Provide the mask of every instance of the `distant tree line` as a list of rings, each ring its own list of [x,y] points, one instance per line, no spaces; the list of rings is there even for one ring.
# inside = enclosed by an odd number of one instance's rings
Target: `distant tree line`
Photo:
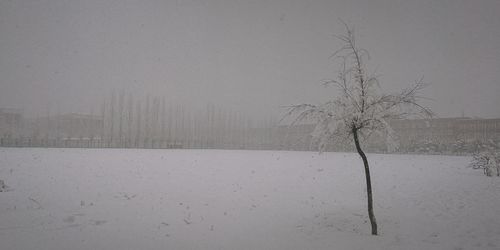
[[[97,114],[92,107],[90,114],[62,114],[58,113],[52,114],[49,109],[45,116],[39,116],[23,123],[22,127],[16,135],[0,136],[0,146],[69,147],[108,147],[131,148],[211,148],[230,149],[257,148],[265,149],[276,148],[270,144],[276,144],[281,140],[273,138],[272,130],[277,124],[272,117],[265,119],[252,119],[242,112],[232,110],[211,104],[196,108],[167,101],[166,97],[147,95],[142,98],[138,98],[130,93],[123,91],[112,91],[99,105]]]
[[[290,121],[282,120],[280,125],[275,117],[259,118],[251,117],[240,111],[210,104],[194,107],[172,102],[162,96],[146,95],[142,97],[123,91],[114,91],[90,108],[88,113],[63,113],[49,109],[33,118],[23,118],[22,111],[0,109],[5,119],[0,119],[0,146],[37,147],[90,147],[94,148],[107,147],[134,148],[192,148],[237,149],[286,150],[317,150],[312,137],[314,126],[310,124],[295,124],[290,127]],[[500,138],[492,136],[487,140],[456,138],[458,139],[441,141],[439,135],[433,138],[410,136],[415,139],[401,138],[400,143],[395,151],[401,153],[438,154],[450,154],[469,155],[490,148],[500,151]],[[356,148],[350,140],[329,142],[323,146],[325,151],[335,151],[352,152]],[[374,135],[365,144],[367,152],[383,153],[387,151],[386,141]],[[408,136],[403,129],[401,137]],[[399,133],[399,126],[394,126],[396,132]]]
[[[147,95],[144,99],[138,99],[130,94],[126,95],[123,91],[117,94],[113,92],[108,100],[104,100],[101,106],[102,125],[99,138],[112,147],[138,147],[157,148],[172,147],[195,148],[243,148],[251,142],[250,133],[259,127],[274,127],[272,119],[261,121],[255,124],[253,120],[239,112],[229,110],[208,103],[204,108],[198,109],[178,104],[167,103],[165,97]]]

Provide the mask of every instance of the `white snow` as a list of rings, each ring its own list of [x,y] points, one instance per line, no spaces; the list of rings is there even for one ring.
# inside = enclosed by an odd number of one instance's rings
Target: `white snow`
[[[82,149],[31,149],[1,148],[0,153],[0,177],[10,189],[0,193],[0,250],[65,249],[306,249],[500,249],[500,178],[484,176],[482,172],[467,168],[470,157],[402,155],[367,155],[372,167],[375,212],[379,225],[380,236],[371,236],[366,211],[365,183],[362,163],[357,154],[271,151],[171,150]]]

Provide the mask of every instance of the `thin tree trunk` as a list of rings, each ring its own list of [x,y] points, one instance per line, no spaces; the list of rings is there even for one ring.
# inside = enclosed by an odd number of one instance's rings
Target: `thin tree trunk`
[[[363,161],[364,165],[365,173],[367,188],[368,212],[369,217],[371,224],[372,231],[372,235],[376,235],[378,234],[377,229],[377,225],[375,217],[373,210],[373,200],[371,182],[370,172],[367,158],[365,154],[361,148],[358,137],[358,130],[354,128],[352,131],[353,133],[355,145],[358,153],[361,157]]]
[[[110,118],[110,146],[113,147],[114,147],[114,142],[113,144],[114,136],[114,125],[115,113],[114,115],[115,107],[115,93],[113,90],[112,94],[111,101],[110,107],[111,105]]]
[[[118,147],[123,147],[123,122],[124,100],[124,94],[123,89],[120,93],[118,101],[118,115],[119,121],[118,140]]]

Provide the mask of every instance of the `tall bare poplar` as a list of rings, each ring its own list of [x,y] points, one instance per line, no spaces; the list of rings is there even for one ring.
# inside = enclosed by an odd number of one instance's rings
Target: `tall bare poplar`
[[[131,147],[131,142],[133,138],[132,139],[133,131],[133,101],[134,103],[133,97],[131,93],[129,93],[128,98],[127,108],[128,112],[127,119],[127,140],[126,138],[127,143],[127,147]]]
[[[109,114],[110,120],[110,143],[112,147],[114,144],[114,130],[115,112],[115,92],[113,91],[112,93],[110,105],[110,116]]]
[[[121,91],[120,91],[118,103],[118,116],[119,120],[118,139],[119,147],[123,147],[123,130],[124,112],[124,94],[123,90]]]
[[[141,132],[142,132],[141,128],[142,112],[141,102],[142,101],[138,100],[136,105],[136,122],[137,122],[136,126],[135,145],[136,148],[140,148],[140,144],[142,137]]]

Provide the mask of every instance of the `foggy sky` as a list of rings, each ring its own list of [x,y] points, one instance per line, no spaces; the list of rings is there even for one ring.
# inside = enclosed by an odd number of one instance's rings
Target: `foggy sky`
[[[50,108],[62,112],[88,112],[91,107],[97,110],[102,99],[114,90],[134,93],[138,96],[149,94],[165,97],[171,103],[215,104],[250,113],[278,114],[281,106],[305,102],[316,103],[336,94],[334,89],[321,87],[322,80],[335,77],[335,62],[328,57],[341,45],[332,35],[344,32],[339,18],[354,26],[358,44],[371,52],[370,68],[379,74],[383,88],[389,92],[403,88],[422,77],[432,84],[424,93],[435,101],[427,103],[442,117],[462,116],[500,117],[500,1],[437,0],[401,1],[396,0],[294,1],[277,0],[271,1],[126,1],[0,0],[0,107],[24,108],[27,113],[42,112]]]

